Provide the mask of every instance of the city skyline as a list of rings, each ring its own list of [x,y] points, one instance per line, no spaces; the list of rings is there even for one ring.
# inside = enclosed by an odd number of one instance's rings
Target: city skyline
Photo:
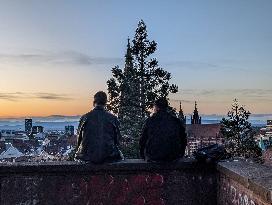
[[[111,76],[111,68],[117,65],[123,67],[127,36],[132,39],[138,22],[141,18],[146,22],[150,40],[158,42],[158,50],[155,54],[161,66],[172,74],[172,83],[179,85],[179,93],[170,95],[171,105],[178,109],[181,100],[185,113],[191,113],[194,108],[194,101],[198,102],[199,111],[203,114],[227,114],[235,97],[252,113],[272,114],[272,88],[270,84],[272,59],[272,29],[270,25],[272,1],[219,1],[191,2],[173,0],[165,2],[147,1],[141,1],[135,6],[132,1],[107,2],[93,1],[48,1],[44,2],[30,1],[2,1],[0,9],[0,25],[1,30],[0,45],[0,117],[48,116],[57,114],[62,115],[81,115],[92,108],[92,95],[99,90],[106,90],[106,82]],[[138,12],[131,12],[132,8]]]

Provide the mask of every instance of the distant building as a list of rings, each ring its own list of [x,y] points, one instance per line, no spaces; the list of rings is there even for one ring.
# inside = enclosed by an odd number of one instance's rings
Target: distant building
[[[257,137],[256,135],[256,140],[259,145],[260,148],[264,151],[271,147],[272,147],[272,120],[267,120],[267,126],[263,128],[260,129],[260,133]]]
[[[197,107],[197,103],[195,101],[195,109],[193,113],[193,116],[191,116],[191,124],[201,124],[201,118],[198,113]]]
[[[31,134],[32,128],[32,119],[25,119],[25,131],[28,135]]]
[[[36,139],[40,140],[44,140],[46,137],[46,133],[42,132],[40,132],[36,134],[35,137]]]
[[[66,126],[65,127],[65,134],[68,135],[74,135],[74,126],[70,125]]]
[[[221,126],[220,124],[191,124],[187,125],[186,126],[186,131],[187,135],[188,143],[186,150],[186,154],[190,156],[191,155],[198,149],[212,144],[223,144],[223,136],[220,130]]]
[[[0,140],[3,141],[10,141],[18,139],[19,140],[29,140],[29,138],[25,133],[24,131],[7,130],[1,130],[1,138]]]
[[[33,126],[32,129],[32,133],[31,131],[32,134],[43,133],[44,127],[42,126]]]
[[[186,115],[185,117],[182,109],[182,105],[180,101],[180,107],[178,115],[178,117],[184,126],[186,125]]]
[[[15,136],[16,132],[15,130],[1,130],[1,136],[2,138],[11,137]]]
[[[7,143],[6,146],[6,150],[1,153],[0,156],[0,160],[4,159],[17,158],[22,157],[24,154],[20,152],[17,148],[13,147],[14,146],[10,143]]]

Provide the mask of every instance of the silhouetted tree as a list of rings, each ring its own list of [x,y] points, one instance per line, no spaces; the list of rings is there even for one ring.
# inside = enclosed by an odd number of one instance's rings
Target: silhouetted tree
[[[132,53],[129,39],[128,38],[127,51],[125,57],[125,64],[124,69],[121,69],[117,66],[112,69],[113,78],[107,81],[109,97],[110,101],[108,107],[108,109],[117,114],[120,121],[120,125],[121,133],[123,137],[121,140],[121,147],[124,154],[129,157],[137,157],[138,149],[138,141],[137,141],[139,133],[142,123],[141,108],[139,102],[139,79],[137,75],[137,70],[134,66]]]
[[[157,98],[162,97],[168,97],[169,93],[174,93],[178,92],[178,87],[175,85],[170,85],[169,81],[171,78],[171,74],[163,69],[164,68],[159,67],[158,62],[156,58],[151,58],[151,55],[155,52],[157,48],[157,43],[153,40],[154,41],[149,41],[146,26],[142,19],[138,24],[133,41],[132,50],[139,80],[139,85],[140,89],[139,100],[142,112],[142,117],[144,118],[150,115],[150,109],[153,105],[153,103]]]
[[[170,85],[169,81],[171,78],[171,74],[158,66],[158,61],[154,58],[149,57],[156,51],[157,45],[155,41],[149,41],[145,23],[141,20],[138,25],[131,47],[128,39],[127,50],[125,57],[125,64],[124,69],[119,68],[119,66],[112,68],[113,77],[107,81],[109,97],[109,101],[108,109],[118,115],[121,125],[121,132],[123,136],[122,142],[124,155],[125,154],[130,157],[137,157],[138,148],[137,150],[139,135],[144,121],[149,115],[154,101],[160,97],[168,97],[169,93],[174,93],[178,91],[178,87],[175,85]]]
[[[254,133],[250,123],[248,119],[251,113],[244,108],[244,107],[239,105],[237,99],[235,99],[230,110],[227,115],[228,117],[222,119],[221,124],[221,131],[225,139],[226,149],[235,157],[253,158],[257,158],[261,156],[261,150],[258,146],[254,139]]]

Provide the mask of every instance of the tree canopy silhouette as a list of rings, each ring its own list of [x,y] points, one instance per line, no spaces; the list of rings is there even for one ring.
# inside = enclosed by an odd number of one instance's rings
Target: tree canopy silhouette
[[[253,158],[257,158],[261,156],[261,150],[258,146],[254,139],[254,133],[251,124],[248,120],[251,113],[244,108],[244,106],[240,106],[237,99],[235,99],[230,110],[227,115],[228,117],[222,119],[221,124],[221,131],[225,139],[225,144],[228,151],[235,157]]]
[[[155,100],[161,97],[168,97],[169,93],[174,93],[178,92],[178,88],[175,84],[170,84],[171,74],[159,66],[156,58],[152,57],[157,48],[157,43],[153,40],[149,40],[146,25],[142,19],[138,24],[132,42],[132,46],[128,38],[127,49],[125,57],[125,65],[123,69],[118,66],[112,67],[112,77],[107,82],[109,97],[109,102],[108,109],[117,115],[121,123],[121,131],[125,138],[129,137],[128,144],[131,141],[138,143],[139,134],[144,121],[150,114],[150,110],[152,107]]]

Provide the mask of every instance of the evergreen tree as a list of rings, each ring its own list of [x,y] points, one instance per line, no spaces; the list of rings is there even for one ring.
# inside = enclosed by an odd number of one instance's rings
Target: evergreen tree
[[[171,74],[158,66],[158,61],[154,58],[149,58],[156,50],[157,45],[155,41],[149,41],[145,23],[141,20],[139,23],[135,33],[132,46],[130,46],[130,42],[128,39],[127,50],[125,57],[125,64],[124,69],[121,69],[117,66],[112,69],[113,77],[107,81],[109,97],[109,101],[108,110],[109,110],[118,115],[121,125],[121,132],[124,138],[121,140],[124,154],[130,157],[137,157],[138,148],[137,150],[139,136],[143,123],[150,113],[150,108],[152,107],[155,100],[160,97],[168,97],[169,92],[174,93],[178,91],[177,85],[170,85],[169,81],[171,78]],[[174,113],[175,109],[169,109]]]
[[[124,154],[129,157],[137,157],[138,149],[138,140],[142,124],[141,110],[139,102],[139,83],[137,75],[137,71],[134,66],[133,62],[133,58],[130,44],[130,40],[128,39],[127,47],[127,51],[125,57],[125,64],[124,69],[121,69],[117,66],[112,69],[113,76],[114,77],[107,81],[109,97],[109,101],[108,109],[118,115],[118,118],[120,122],[120,130],[123,137],[121,140],[121,147]]]
[[[125,64],[124,69],[120,69],[119,66],[115,66],[112,70],[113,77],[107,81],[109,97],[109,102],[108,109],[114,113],[118,115],[120,121],[124,120],[129,117],[135,116],[140,107],[139,102],[139,84],[135,67],[134,69],[132,52],[131,51],[130,41],[128,38],[127,51],[125,57]]]
[[[154,41],[149,41],[146,26],[142,19],[138,24],[133,41],[132,40],[133,44],[132,48],[135,64],[137,71],[137,75],[139,79],[139,100],[142,112],[142,117],[145,118],[150,115],[149,109],[153,106],[153,102],[160,97],[168,97],[169,93],[175,93],[178,91],[178,87],[175,85],[170,85],[169,81],[171,78],[171,74],[163,69],[164,68],[159,67],[158,62],[156,58],[151,58],[151,55],[156,51],[157,47],[157,43]]]
[[[127,51],[127,52],[125,56],[125,67],[123,73],[123,81],[120,85],[121,90],[120,95],[120,104],[119,109],[118,116],[120,120],[121,124],[123,124],[123,130],[126,135],[130,135],[135,136],[136,133],[134,131],[139,129],[140,128],[137,129],[141,120],[140,112],[139,95],[139,83],[136,70],[133,65],[133,59],[129,40],[128,38]],[[136,125],[136,130],[135,128]]]
[[[250,123],[248,119],[251,113],[244,108],[244,107],[239,105],[238,101],[235,99],[232,105],[231,110],[227,113],[228,118],[223,118],[221,122],[221,131],[225,139],[226,149],[235,157],[253,158],[257,158],[261,156],[261,151],[254,139],[254,133]]]

